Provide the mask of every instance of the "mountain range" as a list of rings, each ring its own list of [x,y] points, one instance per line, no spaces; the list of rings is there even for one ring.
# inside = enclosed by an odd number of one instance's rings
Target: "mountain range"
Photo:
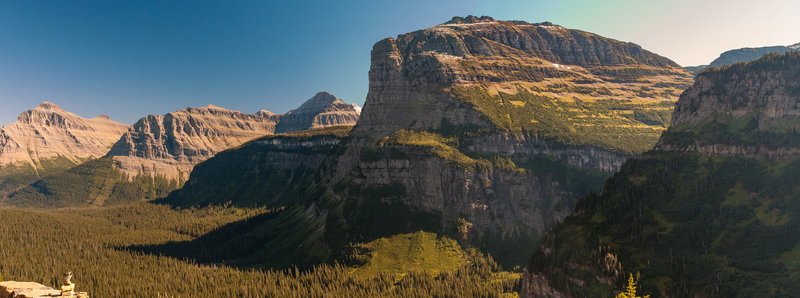
[[[291,111],[284,115],[263,111],[252,114],[229,110],[211,105],[199,108],[189,108],[161,115],[150,115],[141,119],[131,126],[116,123],[104,117],[85,120],[48,102],[22,114],[18,122],[4,127],[4,133],[11,136],[11,141],[3,143],[0,158],[13,165],[28,161],[22,151],[32,152],[39,164],[48,161],[40,158],[70,161],[67,165],[52,169],[45,167],[49,175],[25,175],[7,171],[3,189],[9,196],[5,203],[20,206],[54,207],[90,205],[102,205],[108,202],[122,203],[142,199],[151,199],[165,195],[185,182],[193,166],[222,151],[259,137],[274,133],[279,124],[285,120],[291,123],[284,125],[286,131],[316,129],[331,125],[354,125],[359,113],[358,106],[347,104],[326,92],[320,92],[302,106],[302,113]],[[30,141],[17,131],[29,131],[28,135],[35,135],[40,144]],[[15,145],[23,141],[29,145],[25,148]],[[74,131],[91,129],[91,133]],[[91,139],[79,139],[85,136]]]
[[[123,205],[152,210],[163,207],[175,213],[230,211],[238,220],[200,231],[177,229],[180,241],[141,241],[114,249],[115,254],[131,253],[233,267],[286,270],[290,274],[316,276],[329,265],[353,275],[372,270],[389,270],[371,281],[390,288],[444,277],[472,262],[499,284],[516,279],[494,272],[525,266],[520,293],[522,297],[613,297],[633,278],[641,292],[656,297],[791,297],[800,292],[797,273],[799,203],[796,193],[800,135],[800,54],[796,46],[737,50],[724,53],[711,68],[695,73],[637,45],[545,22],[503,21],[487,17],[455,17],[442,24],[380,40],[372,46],[368,93],[363,109],[322,91],[287,114],[237,112],[211,105],[144,117],[130,127],[101,117],[86,120],[49,103],[23,113],[17,122],[0,129],[0,187],[7,195],[0,203],[14,207],[47,208]],[[350,278],[341,288],[358,282]]]

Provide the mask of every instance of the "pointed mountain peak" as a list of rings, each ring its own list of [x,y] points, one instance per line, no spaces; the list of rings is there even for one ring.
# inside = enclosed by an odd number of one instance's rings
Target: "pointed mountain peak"
[[[330,105],[338,102],[342,102],[341,99],[337,99],[334,95],[330,93],[325,91],[321,91],[305,102],[301,106],[296,109],[289,112],[290,113],[318,113],[323,110]]]
[[[310,102],[323,103],[328,104],[333,102],[338,99],[332,94],[326,91],[321,91],[316,94],[310,99],[306,102]]]
[[[357,106],[346,103],[329,92],[321,91],[308,100],[299,107],[282,116],[276,127],[276,133],[288,132],[342,125],[354,125],[358,119],[360,114],[356,109]]]

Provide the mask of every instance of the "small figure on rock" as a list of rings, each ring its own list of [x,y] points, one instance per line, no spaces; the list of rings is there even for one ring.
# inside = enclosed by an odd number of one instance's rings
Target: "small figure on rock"
[[[71,282],[72,276],[73,278],[73,274],[72,272],[68,272],[63,285],[61,286],[62,296],[68,296],[70,297],[74,295],[75,284]]]

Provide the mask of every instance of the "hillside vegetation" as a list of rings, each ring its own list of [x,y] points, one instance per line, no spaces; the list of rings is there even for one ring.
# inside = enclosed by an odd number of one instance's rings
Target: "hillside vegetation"
[[[162,205],[141,202],[125,206],[93,209],[66,209],[43,211],[0,209],[0,250],[0,270],[4,280],[18,280],[33,281],[52,286],[58,285],[66,271],[74,271],[78,291],[88,291],[92,297],[138,297],[160,295],[179,297],[186,293],[210,297],[246,296],[265,297],[373,296],[396,297],[423,296],[473,296],[498,297],[513,293],[518,286],[519,275],[500,272],[494,262],[479,255],[462,251],[449,240],[427,233],[417,233],[376,240],[359,246],[363,268],[336,264],[323,264],[306,269],[268,270],[233,267],[220,263],[200,263],[190,258],[177,258],[137,251],[131,247],[146,245],[158,245],[191,240],[237,222],[269,214],[271,210],[218,207],[178,210]],[[417,261],[441,258],[441,263],[427,263],[421,266]],[[392,256],[391,261],[382,256]]]
[[[51,208],[85,206],[110,206],[142,200],[150,200],[165,196],[171,191],[178,188],[180,184],[175,180],[169,180],[159,176],[153,177],[149,175],[137,175],[133,177],[129,177],[113,166],[113,159],[105,157],[88,161],[63,172],[47,176],[11,194],[4,204],[20,207]]]
[[[696,84],[683,94],[676,108],[673,126],[665,133],[656,149],[637,159],[630,159],[605,185],[602,192],[582,198],[575,208],[575,212],[542,238],[541,245],[528,264],[529,271],[545,278],[555,289],[575,296],[608,297],[611,290],[621,288],[630,274],[640,277],[642,291],[659,297],[796,297],[800,291],[799,257],[800,253],[800,161],[797,157],[797,98],[795,93],[800,75],[800,52],[790,52],[784,55],[770,55],[755,61],[706,71],[698,75]]]
[[[76,166],[76,162],[65,157],[50,158],[38,159],[37,164],[33,164],[21,162],[0,166],[0,200],[4,196],[19,188],[34,182],[43,177],[61,173],[72,167]]]

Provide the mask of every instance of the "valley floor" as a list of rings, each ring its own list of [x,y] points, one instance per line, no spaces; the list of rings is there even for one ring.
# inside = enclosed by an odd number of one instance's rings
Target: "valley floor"
[[[234,267],[223,264],[203,264],[188,258],[176,258],[135,248],[189,241],[227,225],[271,212],[266,209],[246,209],[226,207],[213,207],[180,210],[164,205],[142,202],[129,205],[108,208],[41,210],[0,209],[0,271],[2,280],[34,281],[50,286],[59,285],[66,271],[73,271],[77,290],[88,292],[91,297],[180,297],[185,296],[244,297],[393,296],[451,296],[514,297],[519,287],[519,274],[501,271],[493,261],[473,252],[465,252],[452,240],[429,233],[420,232],[379,239],[361,246],[369,251],[364,257],[364,265],[356,267],[333,264],[321,264],[309,270],[282,270]],[[438,267],[422,266],[427,257],[440,260]]]

